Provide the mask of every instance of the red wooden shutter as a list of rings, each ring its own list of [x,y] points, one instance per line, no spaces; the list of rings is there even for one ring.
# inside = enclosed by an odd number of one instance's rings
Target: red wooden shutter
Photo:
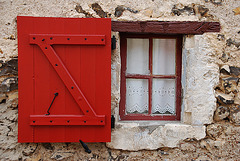
[[[77,142],[80,140],[87,142],[107,142],[111,141],[111,19],[79,18],[60,18],[38,17],[23,17],[21,16],[17,18],[18,30],[19,58],[19,101],[18,142]]]

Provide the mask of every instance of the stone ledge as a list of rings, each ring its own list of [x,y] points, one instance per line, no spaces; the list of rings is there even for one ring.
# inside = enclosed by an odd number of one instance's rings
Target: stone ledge
[[[121,122],[116,123],[116,128],[112,132],[112,141],[106,144],[108,148],[134,151],[143,150],[154,150],[163,147],[171,147],[169,148],[179,147],[179,142],[188,138],[194,138],[198,140],[204,138],[206,135],[205,131],[206,127],[204,125],[200,126],[195,126],[178,123],[167,123],[164,125],[160,125],[152,124],[148,126],[138,122],[131,123]]]

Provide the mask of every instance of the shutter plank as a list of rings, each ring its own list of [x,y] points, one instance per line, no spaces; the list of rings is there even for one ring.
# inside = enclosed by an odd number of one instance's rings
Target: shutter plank
[[[18,122],[18,142],[33,142],[33,127],[29,126],[26,126],[28,121],[29,121],[28,116],[33,113],[34,107],[34,69],[28,67],[33,67],[34,65],[34,54],[33,54],[26,56],[27,53],[33,53],[34,49],[34,47],[29,45],[24,42],[26,42],[28,38],[27,33],[29,32],[33,32],[33,21],[29,18],[18,17],[17,21],[18,21],[17,25],[18,29],[18,66],[21,67],[21,71],[19,68],[18,75],[18,83],[19,85],[18,90],[19,94],[18,101],[19,99],[18,112],[18,120],[22,120]],[[29,24],[27,25],[25,27],[25,24]]]

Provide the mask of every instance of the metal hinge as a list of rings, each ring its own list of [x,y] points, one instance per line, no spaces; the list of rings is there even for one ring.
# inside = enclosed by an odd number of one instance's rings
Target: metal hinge
[[[112,114],[111,117],[111,128],[115,128],[115,118]]]
[[[111,48],[112,50],[116,49],[116,39],[114,35],[111,39]]]

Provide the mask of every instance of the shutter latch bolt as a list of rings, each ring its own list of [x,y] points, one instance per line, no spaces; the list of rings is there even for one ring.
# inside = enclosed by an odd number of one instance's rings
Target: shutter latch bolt
[[[55,96],[54,97],[47,111],[47,114],[44,115],[50,115],[50,112],[49,112],[52,105],[55,99],[58,95],[58,93],[54,93]]]
[[[81,140],[79,140],[81,144],[85,150],[85,152],[90,153],[91,153],[91,151],[85,143]]]

